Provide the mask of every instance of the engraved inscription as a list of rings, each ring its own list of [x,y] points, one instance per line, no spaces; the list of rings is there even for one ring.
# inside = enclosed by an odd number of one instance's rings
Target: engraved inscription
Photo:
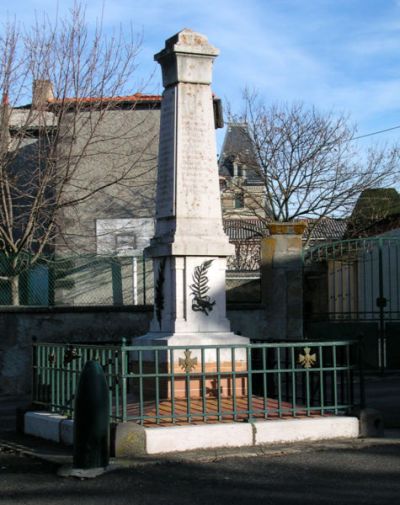
[[[159,150],[158,170],[157,191],[157,218],[168,217],[174,215],[174,200],[175,202],[174,187],[175,143],[175,89],[172,88],[165,91],[163,99],[161,115],[160,137]]]
[[[219,192],[217,182],[217,171],[213,122],[212,96],[210,90],[196,85],[185,84],[186,92],[179,104],[182,113],[179,117],[179,152],[178,157],[181,170],[178,174],[178,187],[186,190],[179,194],[180,206],[186,212],[190,212],[191,217],[203,217],[219,210]]]

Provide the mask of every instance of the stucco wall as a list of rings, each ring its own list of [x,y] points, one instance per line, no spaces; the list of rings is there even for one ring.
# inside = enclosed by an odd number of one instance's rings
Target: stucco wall
[[[73,141],[72,148],[79,163],[73,179],[65,190],[65,198],[78,200],[95,188],[104,187],[100,192],[72,207],[67,207],[60,218],[62,234],[57,245],[57,253],[96,253],[96,219],[150,218],[154,216],[160,110],[159,106],[151,105],[146,108],[136,108],[124,110],[109,110],[99,122],[96,112],[81,112],[77,121],[79,125],[79,133]],[[64,126],[68,128],[68,116]],[[78,157],[84,151],[85,157]]]

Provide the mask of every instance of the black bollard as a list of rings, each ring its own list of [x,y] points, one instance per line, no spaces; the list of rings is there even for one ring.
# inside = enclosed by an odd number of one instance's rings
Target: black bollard
[[[73,468],[78,469],[104,468],[108,466],[109,460],[109,412],[108,385],[101,365],[96,361],[87,361],[81,373],[75,402],[74,433]]]

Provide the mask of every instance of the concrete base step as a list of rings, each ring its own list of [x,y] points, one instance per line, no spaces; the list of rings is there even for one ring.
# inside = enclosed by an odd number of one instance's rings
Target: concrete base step
[[[118,457],[124,457],[161,454],[202,449],[267,445],[304,441],[314,441],[341,438],[357,438],[360,434],[359,421],[357,417],[343,416],[320,416],[311,418],[272,420],[256,420],[252,422],[228,422],[222,423],[155,427],[147,428],[131,422],[113,424],[111,438],[112,442],[111,453]],[[27,412],[24,417],[24,433],[68,445],[73,445],[73,420],[60,415],[47,412]]]

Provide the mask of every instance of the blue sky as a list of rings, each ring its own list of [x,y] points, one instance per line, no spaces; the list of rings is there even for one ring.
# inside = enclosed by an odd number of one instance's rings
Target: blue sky
[[[136,31],[143,32],[143,44],[139,59],[138,81],[155,71],[153,80],[146,90],[154,93],[161,90],[159,71],[152,56],[163,47],[165,39],[185,27],[193,29],[206,35],[211,43],[219,48],[221,52],[215,63],[213,89],[219,96],[230,101],[234,110],[239,110],[242,90],[246,86],[258,89],[267,103],[299,101],[314,105],[323,110],[349,114],[352,121],[357,123],[359,135],[400,125],[400,0],[152,0],[147,2],[132,0],[105,0],[104,5],[104,24],[107,29],[131,21]],[[55,0],[19,0],[13,4],[6,0],[0,0],[0,19],[5,20],[7,13],[28,24],[35,11],[46,10],[51,17],[55,14],[57,7]],[[92,21],[101,13],[103,1],[87,0],[87,18]],[[395,141],[400,135],[400,130],[370,138],[365,143]],[[58,5],[59,11],[64,12],[73,3],[65,0]]]

